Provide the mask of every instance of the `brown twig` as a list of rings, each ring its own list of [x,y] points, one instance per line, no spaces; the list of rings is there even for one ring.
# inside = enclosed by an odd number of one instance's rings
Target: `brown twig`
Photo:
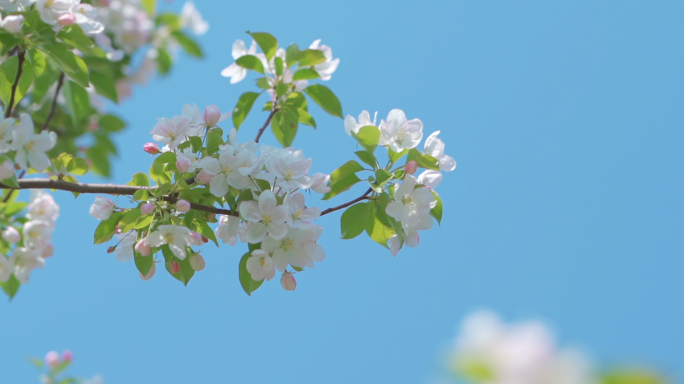
[[[46,120],[41,129],[41,131],[42,131],[46,130],[49,126],[49,124],[55,113],[56,106],[59,93],[62,87],[64,80],[65,74],[62,72],[59,77],[57,84],[57,86],[54,97],[52,101],[51,108],[48,116]]]
[[[132,186],[126,185],[74,183],[62,180],[46,179],[25,179],[18,180],[19,188],[15,188],[0,183],[0,189],[53,189],[88,194],[98,194],[96,193],[115,195],[132,195],[141,190],[153,191],[159,187]],[[237,214],[229,210],[194,203],[190,203],[191,209],[217,214],[237,216]],[[174,196],[165,196],[160,199],[172,203],[176,203],[179,199]]]
[[[11,91],[10,99],[5,112],[5,118],[10,118],[14,104],[15,96],[17,87],[21,77],[23,70],[23,65],[25,58],[25,52],[20,50],[17,55],[18,57],[18,66],[17,75],[15,80],[12,86]]]
[[[270,123],[273,117],[279,110],[278,108],[275,108],[269,115],[266,121],[262,127],[259,130],[255,139],[255,142],[259,143],[259,140],[263,133]]]
[[[335,207],[329,208],[321,212],[321,216],[328,214],[347,207],[352,205],[356,203],[369,198],[368,196],[373,190],[369,188],[363,195],[351,201],[341,205]]]

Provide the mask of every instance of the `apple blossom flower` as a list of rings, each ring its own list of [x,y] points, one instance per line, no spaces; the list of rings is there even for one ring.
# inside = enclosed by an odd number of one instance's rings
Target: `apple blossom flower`
[[[24,224],[23,229],[24,246],[31,249],[42,251],[45,245],[49,244],[52,234],[52,229],[48,223],[38,220],[30,220]]]
[[[190,204],[188,201],[184,200],[180,199],[182,200],[178,200],[176,204],[176,209],[178,212],[185,213],[189,212],[191,208]]]
[[[247,260],[246,267],[253,280],[260,281],[265,279],[269,281],[275,276],[275,269],[273,261],[268,253],[260,249],[258,249],[253,251]]]
[[[172,149],[176,148],[183,140],[187,134],[190,127],[190,123],[188,119],[178,116],[176,116],[171,119],[163,118],[159,119],[157,124],[150,132],[153,136],[154,140],[167,144]]]
[[[234,63],[222,70],[221,75],[224,77],[231,77],[230,83],[234,84],[239,82],[245,78],[248,70],[240,66],[236,63]],[[244,40],[239,39],[233,44],[232,51],[232,55],[235,60],[243,56],[248,55],[255,55],[257,49],[255,40],[253,40],[249,49],[247,49]]]
[[[393,151],[398,153],[406,149],[416,148],[423,136],[423,123],[418,119],[407,120],[404,112],[399,109],[393,109],[388,113],[387,121],[382,120],[380,126],[381,136],[379,142],[380,145],[387,146]]]
[[[147,274],[143,276],[142,273],[139,272],[139,277],[144,281],[146,281],[150,279],[155,275],[156,271],[156,265],[157,264],[153,263],[150,269]]]
[[[416,188],[416,179],[411,175],[405,175],[404,182],[400,185],[395,185],[394,200],[389,203],[386,208],[386,213],[390,216],[404,223],[410,223],[424,215],[428,215],[432,204],[436,201],[429,188]]]
[[[91,35],[97,34],[101,33],[104,29],[104,25],[98,21],[98,12],[96,8],[89,4],[80,4],[75,6],[71,10],[76,17],[76,23],[80,26],[84,33]]]
[[[279,270],[284,272],[288,264],[294,267],[302,268],[307,267],[314,268],[314,262],[319,262],[325,260],[325,252],[321,246],[316,243],[322,232],[322,227],[315,225],[307,228],[288,228],[286,235],[280,239],[275,239],[269,236],[264,239],[261,248],[272,255],[275,267]]]
[[[131,54],[142,45],[149,43],[151,34],[156,24],[149,17],[146,11],[139,7],[138,2],[134,2],[127,0],[112,0],[108,6],[99,8],[101,19],[109,32],[113,34],[115,43],[126,52]]]
[[[284,206],[278,206],[275,194],[268,190],[261,193],[258,199],[258,203],[254,201],[246,201],[241,203],[239,207],[240,213],[245,220],[253,223],[247,230],[245,235],[248,242],[253,244],[261,242],[268,236],[274,239],[281,239],[287,234],[287,226],[285,222],[288,216]]]
[[[146,243],[145,239],[140,239],[135,245],[134,250],[144,257],[148,256],[151,254],[151,250],[150,246]]]
[[[22,15],[8,15],[0,22],[0,26],[4,29],[11,33],[15,34],[21,32],[22,26],[23,26],[24,16]]]
[[[205,107],[204,116],[203,114],[204,122],[207,127],[212,127],[216,125],[220,121],[222,116],[219,108],[215,105],[210,105]]]
[[[0,254],[0,282],[7,282],[10,278],[14,270],[14,258],[11,257],[9,258],[2,254]]]
[[[234,155],[223,150],[217,159],[213,157],[206,157],[198,162],[198,166],[213,177],[210,183],[210,191],[214,196],[221,197],[228,193],[230,186],[240,189],[249,188],[252,184],[250,179],[243,172],[249,174],[251,171],[250,167],[253,163],[253,159],[248,153],[238,153]]]
[[[320,173],[316,173],[310,177],[311,185],[311,189],[318,193],[324,194],[330,191],[331,189],[327,184],[331,176],[326,174]]]
[[[455,160],[450,156],[449,156],[444,153],[445,145],[443,141],[437,137],[440,131],[434,131],[426,140],[424,147],[426,153],[431,156],[437,159],[439,163],[440,170],[445,172],[452,171],[456,168],[457,165]]]
[[[143,149],[144,151],[153,155],[155,155],[159,153],[160,151],[157,144],[155,143],[146,143],[143,147]]]
[[[177,156],[176,166],[179,172],[182,173],[187,173],[189,169],[191,164],[189,159],[183,156]]]
[[[51,351],[46,354],[44,361],[45,360],[46,365],[47,365],[51,368],[55,368],[59,363],[60,362],[59,358],[59,354],[55,351]]]
[[[58,24],[62,26],[67,26],[75,24],[77,21],[77,17],[74,13],[69,13],[59,16],[57,20]]]
[[[71,362],[73,359],[73,353],[69,350],[64,350],[62,354],[62,360],[66,362]]]
[[[13,136],[12,133],[15,127],[16,120],[13,118],[2,118],[1,116],[4,116],[4,109],[0,108],[0,153],[5,153],[11,150],[10,142]]]
[[[54,246],[50,243],[46,244],[44,244],[43,250],[41,254],[42,257],[45,258],[49,258],[53,256],[54,250]]]
[[[376,126],[377,112],[376,112],[373,121],[370,120],[370,115],[368,111],[364,110],[358,117],[358,122],[353,116],[349,115],[346,116],[344,121],[345,131],[348,135],[352,136],[352,133],[357,134],[362,127],[367,126]]]
[[[169,269],[172,274],[176,274],[180,272],[180,266],[178,262],[174,260],[173,262],[172,260],[169,266]]]
[[[417,163],[415,160],[412,160],[408,161],[405,167],[405,173],[413,175],[417,170]]]
[[[123,263],[133,260],[134,256],[134,246],[136,245],[137,237],[137,232],[133,230],[128,232],[124,233],[115,234],[115,239],[120,242],[116,245],[115,256],[116,260]]]
[[[115,203],[111,199],[99,196],[97,196],[94,202],[91,206],[89,211],[90,215],[99,220],[107,220],[111,215],[115,207]]]
[[[221,239],[224,243],[233,246],[237,244],[238,236],[244,236],[245,232],[243,227],[240,226],[240,220],[238,217],[227,215],[221,215],[219,218],[219,227],[215,229],[215,234],[217,238]]]
[[[0,180],[8,179],[13,177],[14,175],[15,177],[15,169],[13,164],[8,160],[4,160],[0,165]]]
[[[43,268],[45,264],[45,261],[38,250],[22,247],[14,248],[13,256],[15,269],[14,270],[14,276],[23,284],[28,284],[32,271],[36,269]]]
[[[287,220],[287,224],[292,227],[306,228],[314,225],[311,221],[320,217],[321,210],[317,207],[305,207],[305,198],[303,194],[299,193],[296,193],[287,195],[284,201],[284,206],[288,209],[289,217]]]
[[[203,257],[198,253],[194,253],[196,254],[191,255],[189,259],[189,262],[193,270],[197,272],[201,271],[205,269],[206,263]]]
[[[154,212],[155,208],[154,204],[150,203],[146,203],[141,206],[141,213],[142,215],[146,215],[150,214]]]
[[[426,170],[419,175],[417,179],[417,183],[428,187],[431,189],[437,188],[442,181],[443,175],[439,171],[431,170]]]
[[[20,165],[22,169],[28,170],[29,166],[41,172],[45,170],[49,165],[49,159],[46,153],[55,146],[57,139],[56,133],[51,131],[43,131],[39,134],[34,134],[34,125],[30,116],[26,114],[22,114],[20,122],[14,129],[12,133],[13,137],[11,148],[16,151],[16,163]]]
[[[289,272],[284,272],[282,275],[281,280],[281,284],[284,289],[288,291],[294,291],[296,288],[297,283],[293,274]]]
[[[180,18],[180,24],[181,28],[188,28],[192,30],[194,34],[199,35],[203,35],[208,31],[209,27],[209,23],[203,19],[199,11],[195,7],[193,2],[186,2],[183,7],[181,11]]]
[[[320,45],[321,39],[317,39],[311,44],[309,48],[319,50],[323,52],[325,56],[326,60],[322,63],[315,65],[314,68],[319,75],[321,76],[321,80],[327,81],[331,79],[331,74],[335,72],[339,64],[340,58],[333,59],[332,49],[328,45]]]
[[[8,13],[16,12],[25,10],[34,3],[37,1],[35,0],[0,0],[0,9],[1,9]]]
[[[160,247],[161,245],[168,244],[173,254],[180,259],[184,260],[186,256],[186,252],[185,247],[194,241],[189,229],[187,227],[174,225],[161,225],[147,237],[146,243],[152,247]]]
[[[36,7],[40,14],[41,19],[46,23],[54,26],[58,24],[57,21],[59,17],[65,14],[72,13],[72,9],[80,3],[80,0],[36,0]]]
[[[273,152],[266,164],[267,171],[276,177],[278,186],[285,190],[302,189],[307,189],[311,187],[311,180],[307,175],[313,160],[304,158],[303,151],[292,148],[284,148]]]
[[[60,212],[59,205],[56,204],[52,195],[42,190],[35,190],[32,195],[32,200],[28,207],[28,212],[25,216],[31,220],[38,220],[47,222],[53,229]]]
[[[3,239],[4,239],[10,243],[16,243],[20,241],[21,240],[21,236],[19,232],[15,227],[9,226],[3,232],[2,230],[2,235]]]
[[[193,231],[191,231],[190,234],[192,238],[192,241],[187,245],[191,245],[200,246],[204,244],[203,236],[197,232]]]

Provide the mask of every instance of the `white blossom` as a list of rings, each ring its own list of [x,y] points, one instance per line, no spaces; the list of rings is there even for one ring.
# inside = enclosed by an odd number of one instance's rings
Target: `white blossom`
[[[259,249],[253,251],[247,260],[246,267],[253,280],[258,281],[265,279],[269,281],[275,276],[275,269],[273,261],[269,254],[263,250]]]
[[[21,240],[21,236],[19,232],[16,228],[15,228],[11,226],[8,227],[2,231],[2,235],[3,239],[4,239],[10,243],[16,243],[20,241]]]
[[[25,10],[31,5],[37,1],[35,0],[0,0],[0,8],[6,12],[16,12]]]
[[[283,273],[289,264],[295,267],[302,268],[307,267],[314,268],[314,262],[319,262],[325,260],[325,252],[321,246],[316,243],[322,232],[322,227],[318,226],[312,226],[306,229],[298,228],[288,228],[285,236],[279,239],[275,239],[269,236],[264,239],[261,248],[271,254],[276,268]]]
[[[445,145],[443,141],[437,137],[440,131],[436,131],[429,136],[426,140],[424,147],[426,153],[431,156],[437,159],[439,163],[440,170],[445,172],[452,171],[456,168],[457,165],[455,160],[450,156],[449,156],[444,153]]]
[[[181,28],[190,28],[194,34],[199,35],[203,35],[208,31],[209,27],[209,23],[203,19],[200,12],[195,7],[193,2],[186,2],[183,7],[181,11],[180,18],[180,24]]]
[[[39,220],[30,220],[24,224],[23,229],[24,246],[34,250],[42,251],[50,242],[53,228],[46,222]]]
[[[253,244],[261,242],[266,238],[281,239],[287,234],[287,226],[285,222],[288,216],[284,206],[278,206],[275,194],[271,191],[264,191],[258,198],[258,203],[254,201],[246,201],[241,203],[239,207],[240,213],[245,220],[252,223],[246,231],[245,236],[248,242]]]
[[[23,284],[28,284],[31,272],[35,269],[43,268],[45,264],[45,260],[41,255],[40,251],[34,249],[19,247],[14,249],[13,255],[14,261],[14,276]]]
[[[353,116],[349,115],[346,116],[344,121],[345,131],[348,135],[352,136],[352,133],[357,134],[362,127],[369,126],[376,126],[377,112],[376,112],[373,121],[370,120],[370,115],[368,111],[364,110],[358,117],[358,122]]]
[[[52,25],[58,25],[57,20],[60,16],[67,14],[72,13],[72,9],[80,3],[80,0],[36,0],[36,7],[40,14],[41,19],[46,23]]]
[[[172,149],[176,148],[185,138],[190,128],[190,122],[187,118],[176,116],[171,119],[165,118],[159,119],[157,124],[150,132],[154,140],[167,144],[171,150]]]
[[[91,5],[87,4],[80,4],[73,7],[71,11],[76,17],[76,22],[82,29],[84,33],[91,35],[100,34],[104,29],[104,25],[98,21],[98,12],[96,8]]]
[[[9,179],[15,176],[15,169],[13,164],[8,160],[4,160],[0,165],[0,180]]]
[[[127,0],[111,0],[108,7],[99,7],[101,19],[105,25],[105,29],[109,32],[113,34],[115,43],[127,53],[131,54],[142,45],[147,44],[150,40],[151,33],[154,28],[154,23],[149,17],[145,11],[139,7],[139,2]]]
[[[321,39],[317,39],[311,44],[309,48],[314,49],[320,50],[324,53],[326,60],[322,63],[315,65],[314,68],[324,81],[331,79],[331,74],[335,72],[339,64],[339,58],[333,59],[332,49],[328,45],[320,45]]]
[[[99,196],[94,201],[89,210],[90,215],[99,220],[107,220],[111,215],[113,211],[115,206],[114,202],[110,199]]]
[[[16,161],[24,170],[28,170],[29,166],[41,172],[45,170],[49,165],[49,159],[46,153],[55,146],[57,139],[56,133],[51,131],[43,131],[37,135],[34,132],[34,125],[30,116],[26,114],[22,114],[19,124],[15,126],[12,132],[13,137],[11,147],[11,149],[16,151]]]
[[[234,63],[222,70],[221,75],[224,77],[231,77],[230,83],[234,84],[239,82],[245,78],[247,74],[247,69],[240,66],[236,63]],[[233,45],[232,51],[232,55],[235,60],[243,56],[248,55],[255,55],[257,48],[254,39],[249,49],[247,49],[244,40],[238,39]]]
[[[2,118],[0,121],[0,153],[5,153],[10,151],[11,149],[10,143],[13,137],[12,133],[15,127],[16,120],[13,118]],[[4,112],[0,107],[0,116],[4,116]]]
[[[215,234],[217,238],[221,239],[224,243],[233,246],[237,244],[238,236],[244,236],[244,228],[240,224],[240,220],[238,217],[227,215],[220,215],[219,218],[219,227],[215,230]]]
[[[31,220],[39,220],[48,223],[53,228],[55,227],[56,221],[59,216],[60,208],[56,203],[52,195],[42,190],[34,190],[31,203],[28,206],[28,212],[25,216]]]
[[[380,126],[381,136],[379,142],[380,145],[387,146],[393,151],[398,153],[406,149],[416,148],[423,136],[423,123],[417,119],[407,120],[404,111],[397,109],[392,109],[388,115],[387,121],[382,120]]]
[[[302,150],[297,150],[293,148],[284,148],[270,153],[270,157],[266,163],[267,171],[273,175],[277,181],[276,185],[287,191],[297,189],[308,189],[311,185],[311,180],[307,175],[313,160],[305,158]]]
[[[214,196],[221,197],[228,193],[230,186],[240,189],[251,188],[252,182],[247,175],[251,173],[251,167],[253,164],[253,157],[246,153],[240,153],[234,154],[229,151],[222,151],[218,159],[211,157],[207,157],[198,162],[198,166],[213,177],[210,183],[210,191]]]
[[[307,208],[305,205],[305,198],[303,194],[299,193],[294,193],[286,196],[284,203],[289,213],[289,217],[286,223],[292,227],[306,228],[315,225],[310,222],[320,217],[321,210],[317,207],[311,207]]]
[[[416,188],[416,179],[411,175],[405,175],[405,179],[401,185],[395,185],[394,196],[394,200],[389,203],[386,208],[386,213],[390,216],[406,224],[415,222],[424,216],[429,214],[431,207],[436,201],[429,188]]]
[[[443,179],[443,175],[439,171],[431,170],[426,170],[420,174],[417,179],[417,183],[428,187],[432,189],[437,188]]]
[[[137,237],[137,232],[133,230],[128,232],[116,234],[114,237],[119,242],[115,250],[115,257],[117,261],[122,262],[128,262],[134,259],[134,247],[136,243]]]
[[[4,29],[11,33],[19,33],[22,28],[24,20],[24,15],[8,15],[0,22],[0,26]]]
[[[324,194],[330,191],[331,189],[327,184],[330,179],[330,175],[321,173],[316,173],[310,177],[311,185],[311,189],[318,193]]]
[[[185,260],[186,254],[185,247],[195,242],[188,227],[173,225],[161,225],[153,232],[148,236],[146,241],[149,246],[154,247],[158,247],[165,244],[168,244],[173,254],[181,260]]]
[[[0,282],[7,282],[10,278],[14,270],[14,258],[11,257],[9,258],[2,254],[0,254]]]

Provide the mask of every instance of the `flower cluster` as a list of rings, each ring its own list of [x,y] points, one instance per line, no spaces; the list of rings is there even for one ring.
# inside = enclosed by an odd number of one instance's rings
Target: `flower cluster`
[[[0,120],[0,154],[6,154],[11,152],[17,163],[22,169],[27,170],[31,167],[40,172],[44,171],[49,165],[49,159],[46,153],[55,146],[57,140],[57,136],[55,132],[42,131],[36,135],[33,121],[30,115],[26,114],[22,114],[18,122],[15,118],[8,118]],[[0,179],[6,179],[14,176],[14,167],[9,161],[4,161],[0,166]]]
[[[2,231],[2,248],[8,250],[4,253],[9,253],[10,249],[12,253],[10,257],[0,254],[0,282],[7,283],[13,276],[20,284],[28,284],[31,273],[34,269],[43,268],[45,264],[45,259],[52,256],[54,249],[50,242],[59,214],[59,207],[55,202],[51,194],[41,191],[37,191],[33,194],[31,203],[27,207],[26,219],[17,220],[13,223],[7,225]],[[25,203],[16,203],[21,210]],[[22,230],[17,229],[18,225],[22,225]]]
[[[52,26],[57,30],[64,26],[78,24],[86,34],[93,35],[101,33],[104,29],[104,25],[99,21],[97,9],[89,4],[81,4],[81,0],[4,0],[0,2],[0,10],[8,13],[26,11],[30,6],[34,5],[38,11],[42,21]],[[2,28],[12,33],[20,33],[24,19],[24,15],[8,15],[2,22]]]

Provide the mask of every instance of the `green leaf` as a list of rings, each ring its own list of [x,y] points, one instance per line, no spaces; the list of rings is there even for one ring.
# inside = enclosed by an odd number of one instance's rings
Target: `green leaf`
[[[246,92],[241,95],[233,111],[232,119],[235,127],[238,130],[248,115],[255,101],[259,97],[260,93],[250,92]]]
[[[393,165],[395,163],[405,155],[408,153],[408,149],[407,151],[406,149],[399,153],[394,152],[391,148],[388,148],[388,152],[390,161]]]
[[[207,222],[201,221],[195,221],[196,229],[197,232],[206,237],[214,242],[217,247],[219,246],[217,239],[214,232],[208,224]]]
[[[138,186],[150,186],[150,181],[147,175],[147,174],[140,172],[142,173],[138,173],[134,174],[132,180],[125,185]]]
[[[276,38],[269,33],[259,32],[252,33],[248,32],[254,39],[262,50],[268,61],[276,54],[278,47],[278,42]]]
[[[302,80],[307,80],[320,78],[320,76],[317,71],[312,68],[303,68],[295,72],[293,76],[293,81]]]
[[[92,147],[86,152],[87,158],[91,160],[90,169],[97,174],[108,177],[111,171],[110,167],[110,163],[106,152],[97,147]]]
[[[0,287],[2,287],[3,291],[8,295],[10,300],[12,300],[15,296],[20,288],[21,284],[17,278],[13,275],[11,275],[10,279],[6,282],[0,282]]]
[[[135,264],[140,273],[144,276],[148,274],[154,263],[154,256],[150,255],[142,257],[138,252],[134,252],[134,258]]]
[[[179,30],[177,30],[172,32],[172,36],[181,46],[187,53],[193,56],[201,58],[203,57],[203,53],[201,48],[196,41]]]
[[[437,159],[429,155],[420,153],[419,151],[414,148],[408,151],[407,163],[408,162],[414,159],[417,163],[418,167],[423,168],[434,170],[439,170],[439,163]]]
[[[629,368],[627,369],[617,369],[606,372],[600,375],[599,382],[601,384],[667,384],[669,381],[659,373],[647,369]]]
[[[154,160],[154,163],[160,163],[164,164],[171,163],[175,163],[177,159],[176,154],[173,152],[165,152],[160,155]]]
[[[28,205],[28,203],[22,202],[13,202],[9,203],[2,203],[2,208],[0,211],[1,212],[3,216],[8,217],[14,216],[24,210]]]
[[[66,100],[67,107],[70,113],[73,125],[77,125],[90,116],[90,103],[89,96],[86,90],[78,84],[71,81],[66,81],[64,85],[64,96]]]
[[[45,53],[55,60],[59,66],[69,78],[80,85],[85,88],[89,86],[89,78],[88,69],[84,61],[69,50],[62,44],[51,44],[42,47]]]
[[[157,48],[158,54],[156,59],[157,67],[158,72],[162,75],[168,74],[172,66],[173,62],[171,56],[167,50],[162,48]]]
[[[430,211],[430,215],[434,217],[437,220],[439,225],[441,225],[441,223],[443,212],[443,206],[442,201],[439,195],[434,191],[432,191],[433,196],[434,196],[437,201],[437,205],[433,208]]]
[[[331,187],[341,180],[360,171],[364,169],[359,163],[353,160],[351,160],[346,163],[331,173],[330,179],[328,185]]]
[[[163,254],[166,262],[165,263],[167,271],[175,278],[180,281],[186,286],[194,275],[195,272],[189,262],[190,254],[183,260],[178,259],[171,251],[168,245],[163,245],[161,248]],[[170,272],[170,266],[173,261],[179,262],[180,270],[178,273],[174,274]]]
[[[211,128],[207,134],[207,150],[210,155],[214,154],[219,151],[219,147],[225,143],[222,138],[223,132],[221,128]]]
[[[239,278],[241,285],[243,289],[249,296],[261,286],[264,280],[258,281],[253,280],[250,274],[247,270],[246,265],[249,258],[252,252],[248,252],[242,256],[239,265]]]
[[[305,110],[301,108],[300,107],[297,111],[299,118],[299,122],[306,125],[313,127],[314,129],[316,128],[316,124],[314,118]]]
[[[98,94],[103,96],[116,103],[119,101],[118,94],[115,84],[114,79],[110,76],[108,76],[98,72],[90,72],[90,81],[95,88]]]
[[[283,59],[279,57],[276,57],[274,60],[276,75],[276,76],[280,77],[282,75],[284,66]]]
[[[304,92],[324,110],[330,114],[337,117],[343,118],[342,109],[340,102],[333,92],[325,86],[318,84],[314,84],[304,89]]]
[[[348,176],[338,180],[333,187],[331,185],[331,190],[323,196],[322,200],[327,200],[351,188],[351,187],[362,180],[354,174]]]
[[[278,141],[283,147],[287,147],[291,146],[297,132],[299,117],[292,109],[285,109],[277,112],[271,120],[271,125],[273,133]]]
[[[74,157],[67,165],[66,169],[68,173],[75,175],[80,175],[78,176],[85,175],[89,171],[89,167],[86,160],[78,157]]]
[[[371,203],[363,203],[355,204],[348,208],[341,216],[341,233],[342,239],[353,239],[362,233],[366,228],[368,221],[369,207]]]
[[[132,230],[135,224],[142,215],[141,210],[142,209],[136,208],[127,211],[124,215],[120,220],[118,224],[119,224],[119,228],[122,233]]]
[[[365,229],[369,237],[376,242],[388,249],[387,241],[396,233],[393,229],[386,226],[380,218],[382,216],[378,213],[384,213],[384,207],[378,205],[376,201],[368,203],[368,221]]]
[[[301,51],[296,43],[292,43],[286,50],[286,62],[289,67],[293,67],[299,60],[301,57]]]
[[[11,56],[0,65],[0,97],[5,105],[8,105],[11,95],[14,82],[15,82],[18,70],[18,60],[17,56]],[[15,91],[15,95],[13,107],[17,105],[24,97],[33,82],[34,74],[29,61],[27,59],[22,66],[22,73]]]
[[[108,115],[101,116],[99,120],[99,125],[105,130],[109,132],[117,132],[126,127],[126,123],[116,116],[115,115],[107,114]]]
[[[142,4],[144,9],[150,16],[154,16],[155,12],[156,4],[156,0],[142,0]]]
[[[393,175],[389,172],[383,169],[377,169],[375,173],[376,179],[376,184],[378,187],[382,187],[385,183],[393,178]]]
[[[164,163],[154,162],[150,168],[149,171],[150,178],[155,181],[157,185],[161,186],[161,185],[166,183],[170,183],[171,180],[165,169]]]
[[[151,223],[153,219],[153,215],[143,215],[138,219],[132,227],[132,229],[137,229],[135,230],[141,229],[147,227]]]
[[[11,178],[4,179],[0,181],[1,183],[11,187],[18,188],[20,188],[16,174],[15,174],[10,177]]]
[[[314,49],[306,49],[301,51],[301,55],[299,61],[299,67],[308,67],[316,65],[325,62],[326,58],[324,52],[320,50]]]
[[[122,216],[122,213],[118,212],[113,212],[109,219],[102,221],[97,227],[95,231],[94,238],[94,244],[100,244],[104,243],[108,241],[113,237],[117,223]]]
[[[363,150],[364,151],[359,151],[355,152],[355,153],[360,160],[375,169],[378,167],[376,158],[373,154],[367,151]]]
[[[45,56],[42,52],[36,49],[30,49],[27,56],[34,72],[34,75],[37,77],[43,74],[45,70],[47,65],[46,61]]]
[[[264,74],[265,72],[263,64],[261,60],[257,57],[253,55],[244,55],[236,60],[236,64],[244,68],[255,71],[259,73]]]
[[[352,132],[352,135],[362,147],[368,151],[368,152],[373,153],[377,146],[381,135],[380,131],[377,127],[373,126],[365,126],[359,129],[358,133]]]
[[[90,52],[95,45],[93,40],[88,37],[78,25],[74,24],[63,28],[61,30],[57,35],[57,37],[72,47],[77,49],[83,52]]]

